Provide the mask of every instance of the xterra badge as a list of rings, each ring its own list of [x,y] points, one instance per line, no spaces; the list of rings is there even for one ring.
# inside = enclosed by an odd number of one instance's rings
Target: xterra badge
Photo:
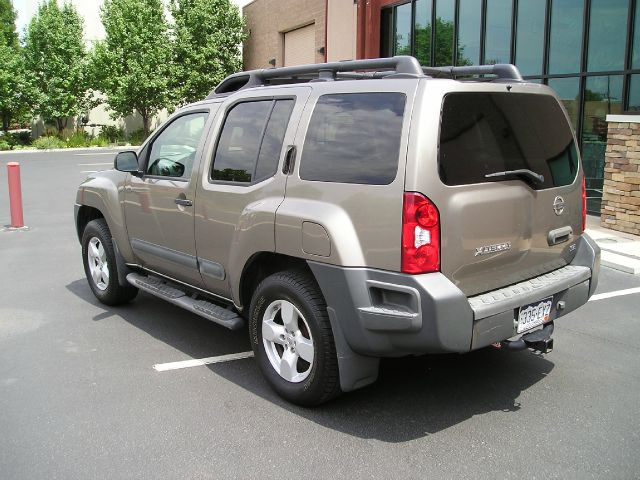
[[[511,242],[505,242],[486,246],[477,247],[475,251],[475,255],[473,256],[478,256],[483,255],[505,251],[511,249]]]

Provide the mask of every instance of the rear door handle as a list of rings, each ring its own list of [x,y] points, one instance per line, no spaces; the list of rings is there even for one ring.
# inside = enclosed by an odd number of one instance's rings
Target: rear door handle
[[[566,226],[548,232],[548,245],[551,246],[559,244],[568,241],[573,233],[572,226]]]
[[[187,207],[188,206],[193,206],[193,201],[185,198],[176,198],[174,202],[178,205]]]
[[[289,145],[286,152],[285,159],[283,164],[282,173],[288,175],[292,173],[294,168],[295,160],[296,149],[295,145]]]

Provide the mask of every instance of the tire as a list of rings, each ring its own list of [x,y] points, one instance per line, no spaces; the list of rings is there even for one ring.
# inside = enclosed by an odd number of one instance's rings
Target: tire
[[[316,282],[309,274],[299,271],[284,271],[269,276],[260,283],[253,295],[250,308],[249,331],[252,347],[259,366],[270,386],[283,398],[293,403],[304,406],[315,406],[327,401],[340,394],[338,363],[334,341],[325,301]]]
[[[82,256],[85,273],[90,287],[96,297],[101,303],[112,306],[123,304],[132,300],[138,294],[138,289],[130,285],[124,286],[119,285],[116,258],[109,229],[104,219],[96,219],[88,223],[84,230],[82,238]]]

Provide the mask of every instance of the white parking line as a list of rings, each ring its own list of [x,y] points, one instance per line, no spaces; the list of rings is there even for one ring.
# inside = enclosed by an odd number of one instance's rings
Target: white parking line
[[[588,301],[596,301],[609,298],[628,295],[638,293],[640,293],[640,287],[636,287],[638,288],[633,288],[622,290],[604,293],[593,295]]]
[[[253,351],[246,351],[248,352],[243,352],[219,356],[200,359],[195,359],[183,361],[167,363],[153,365],[154,369],[159,372],[193,367],[211,364],[220,363],[253,357]]]
[[[96,173],[99,171],[97,170],[92,170],[88,171],[81,171],[81,173]]]
[[[113,165],[113,162],[104,162],[100,163],[90,163],[76,164],[79,166],[86,166],[103,165]]]
[[[76,156],[88,156],[107,155],[113,155],[117,152],[113,151],[110,151],[112,152],[105,152],[85,153],[79,153],[73,154]]]

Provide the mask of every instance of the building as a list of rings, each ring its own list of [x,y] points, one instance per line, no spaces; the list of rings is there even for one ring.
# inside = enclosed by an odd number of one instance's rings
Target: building
[[[249,22],[262,37],[278,38],[277,42],[264,47],[257,62],[251,42],[262,41],[255,37],[247,42],[246,68],[269,66],[268,60],[273,58],[277,66],[286,64],[287,33],[296,27],[315,22],[315,54],[304,58],[310,61],[321,61],[320,49],[326,46],[327,60],[331,60],[331,42],[334,37],[344,43],[345,34],[354,34],[354,28],[343,26],[345,14],[332,16],[332,10],[355,8],[355,58],[371,58],[404,54],[415,55],[423,65],[470,65],[492,63],[515,63],[527,80],[547,84],[556,90],[564,101],[580,143],[587,179],[589,213],[599,214],[603,187],[607,128],[606,115],[640,111],[640,12],[636,16],[639,0],[355,0],[335,0],[327,2],[325,11],[327,39],[324,43],[321,37],[322,0],[307,1],[297,0],[256,0],[244,9]],[[269,4],[279,4],[278,13],[270,15]],[[253,13],[262,8],[260,19]],[[308,13],[316,12],[313,18]]]

